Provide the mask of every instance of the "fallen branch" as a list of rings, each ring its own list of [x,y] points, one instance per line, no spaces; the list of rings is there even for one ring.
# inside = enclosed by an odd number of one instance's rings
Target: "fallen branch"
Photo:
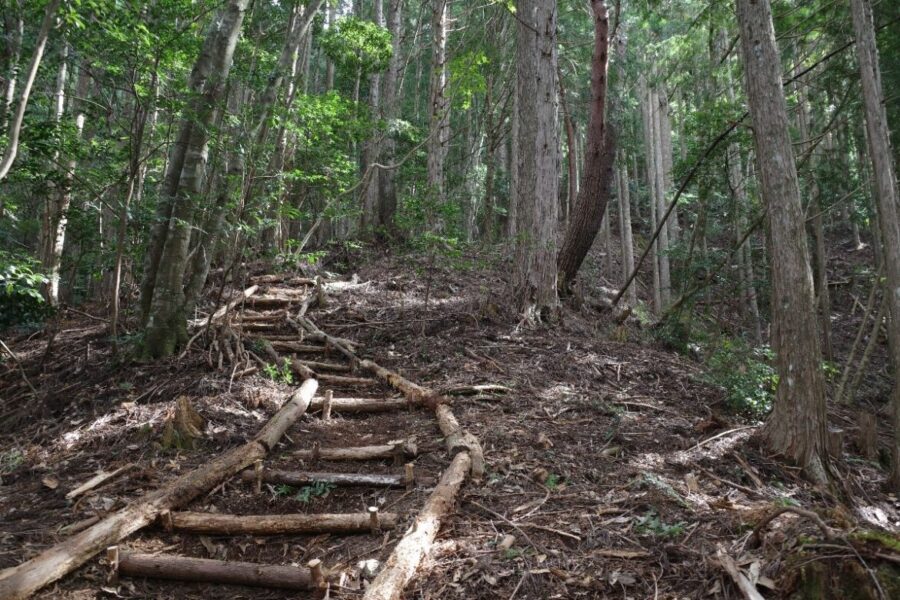
[[[81,485],[66,494],[66,499],[72,499],[103,484],[104,483],[133,468],[135,464],[129,464],[118,468],[110,472],[101,472],[96,475]]]
[[[392,444],[339,448],[320,448],[316,446],[311,450],[301,450],[293,452],[291,456],[305,460],[318,461],[316,460],[337,461],[373,460],[377,459],[413,457],[417,455],[417,447],[412,441],[401,441]]]
[[[307,380],[262,429],[252,441],[232,449],[208,463],[180,476],[156,491],[149,493],[93,526],[74,536],[69,538],[16,567],[0,572],[0,598],[11,600],[26,598],[36,591],[82,565],[103,550],[153,522],[161,512],[182,506],[210,490],[263,457],[272,449],[286,431],[307,409],[318,385],[315,380]]]
[[[234,299],[224,306],[219,309],[212,315],[202,319],[189,321],[189,326],[194,327],[206,327],[208,324],[221,318],[239,304],[254,294],[259,289],[259,285],[253,285],[245,290]]]
[[[716,556],[720,565],[732,579],[746,600],[765,600],[765,598],[758,592],[756,588],[750,581],[738,568],[733,559],[720,548]]]
[[[760,535],[763,529],[774,519],[784,513],[790,512],[806,518],[810,520],[820,529],[827,540],[835,540],[838,536],[837,532],[828,526],[819,515],[812,511],[792,506],[783,506],[775,509],[758,523],[754,529],[749,539],[752,545],[757,545],[760,541]]]

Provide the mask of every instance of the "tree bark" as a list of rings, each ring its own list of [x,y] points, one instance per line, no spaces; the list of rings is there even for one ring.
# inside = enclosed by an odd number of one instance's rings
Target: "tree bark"
[[[448,0],[431,0],[432,14],[432,58],[430,92],[429,137],[427,147],[427,182],[434,199],[441,206],[446,200],[444,178],[444,164],[449,145],[450,130],[449,101],[446,95],[447,75],[447,58],[446,53],[448,18],[447,20]]]
[[[558,306],[557,285],[557,226],[559,209],[558,194],[558,106],[556,76],[557,55],[556,40],[557,14],[556,0],[519,0],[517,14],[517,91],[518,153],[512,157],[517,162],[516,193],[517,210],[515,270],[513,287],[515,300],[529,322],[539,322],[544,315],[554,318]]]
[[[894,384],[892,399],[894,435],[890,484],[895,491],[900,490],[900,220],[898,216],[898,193],[886,113],[871,5],[868,0],[851,0],[851,8],[856,41],[857,55],[861,76],[869,153],[872,162],[886,273],[885,295],[888,300],[890,317],[888,333],[893,364]]]
[[[763,436],[772,449],[802,467],[809,477],[818,482],[826,482],[828,477],[827,428],[824,379],[820,363],[821,359],[803,213],[796,168],[792,147],[778,51],[769,0],[736,0],[746,86],[763,195],[767,210],[772,260],[772,345],[776,354],[779,383],[773,409],[763,429]]]
[[[568,229],[564,238],[557,261],[562,287],[565,291],[575,278],[601,226],[607,207],[612,182],[615,153],[615,136],[606,123],[605,115],[607,87],[609,35],[608,9],[604,0],[591,0],[594,20],[594,44],[591,71],[591,95],[590,114],[585,143],[584,164],[581,175],[582,179]]]
[[[623,154],[619,161],[617,184],[617,193],[619,201],[619,216],[620,238],[622,249],[622,279],[623,285],[634,269],[634,250],[632,226],[630,194],[626,162]],[[637,286],[631,285],[627,293],[629,304],[634,307],[637,303]]]
[[[331,514],[293,514],[237,515],[197,512],[172,512],[170,525],[174,530],[207,535],[249,535],[260,536],[265,535],[339,533],[347,534],[352,533],[367,532],[371,530],[371,515],[365,512],[359,513]],[[386,530],[395,528],[398,522],[398,515],[394,513],[378,513],[378,528]]]
[[[403,0],[388,0],[387,27],[392,37],[392,54],[384,80],[384,101],[382,105],[382,116],[390,131],[399,114],[401,92],[400,88],[403,65],[401,54],[402,12]],[[397,205],[397,195],[395,183],[395,174],[393,169],[379,169],[377,182],[379,189],[376,210],[376,225],[390,236],[396,235],[396,227],[394,221]],[[391,131],[385,136],[383,147],[384,160],[394,162],[396,155],[396,142]]]
[[[296,590],[307,590],[315,588],[309,568],[302,567],[273,565],[231,561],[134,553],[124,553],[119,556],[118,574],[130,577],[156,578],[181,581],[252,586]]]

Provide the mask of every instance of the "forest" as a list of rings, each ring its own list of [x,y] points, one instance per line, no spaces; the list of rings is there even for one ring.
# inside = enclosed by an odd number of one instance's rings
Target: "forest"
[[[900,76],[900,2],[874,0],[0,0],[0,598],[360,598],[365,600],[515,598],[900,599]]]

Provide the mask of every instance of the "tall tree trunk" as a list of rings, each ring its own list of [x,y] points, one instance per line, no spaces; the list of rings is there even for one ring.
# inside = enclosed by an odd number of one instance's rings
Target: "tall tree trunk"
[[[402,10],[403,0],[388,0],[387,27],[392,37],[392,54],[384,82],[384,100],[382,104],[383,118],[391,129],[399,114],[401,92],[400,88],[403,65],[401,54]],[[380,169],[378,179],[379,192],[376,209],[377,217],[376,222],[378,227],[389,235],[395,235],[394,217],[397,206],[397,195],[395,183],[395,174],[393,169]],[[396,158],[396,142],[392,134],[388,133],[385,138],[382,153],[385,160],[392,163]]]
[[[657,222],[657,201],[656,154],[654,150],[655,137],[653,124],[652,97],[651,91],[644,76],[639,76],[639,91],[642,110],[642,120],[644,136],[645,160],[645,179],[647,183],[650,226],[651,231],[655,229]],[[661,285],[658,236],[651,241],[652,271],[653,284],[652,289],[653,307],[655,312],[660,312],[663,307],[661,291]],[[637,176],[637,167],[635,169]]]
[[[607,89],[608,52],[609,42],[608,38],[609,26],[607,5],[604,0],[592,0],[595,34],[591,72],[591,99],[581,183],[578,196],[558,258],[558,265],[563,289],[567,288],[575,278],[579,269],[591,246],[602,223],[609,198],[615,154],[615,140],[613,132],[607,127],[605,117],[605,104]]]
[[[518,66],[513,75],[513,86],[516,91],[513,94],[513,105],[510,120],[510,141],[507,156],[509,179],[509,186],[506,227],[507,238],[515,244],[518,233],[518,213],[520,202],[518,194],[519,186],[520,125],[519,115]]]
[[[570,217],[571,212],[577,198],[578,186],[576,140],[576,133],[574,121],[568,107],[565,94],[562,73],[558,71],[560,102],[562,109],[566,139],[567,177],[567,191],[562,208],[562,220],[565,224]]]
[[[429,130],[427,165],[427,180],[430,191],[440,205],[446,200],[444,178],[444,164],[448,149],[450,132],[449,103],[446,93],[447,77],[447,59],[446,52],[448,21],[447,12],[448,0],[432,0],[432,61],[431,68]]]
[[[25,113],[30,95],[43,55],[48,37],[56,19],[56,13],[62,0],[50,0],[46,7],[44,17],[36,41],[32,57],[13,117],[6,134],[7,140],[6,147],[0,162],[0,182],[7,176],[16,157],[18,149],[18,145]]]
[[[886,270],[886,296],[889,300],[890,319],[889,328],[889,338],[894,370],[893,409],[894,442],[892,452],[891,484],[894,490],[900,490],[900,221],[898,217],[898,199],[897,182],[890,141],[871,6],[869,0],[850,0],[856,41],[857,57],[860,69],[870,156],[872,163]]]
[[[376,130],[365,144],[363,161],[367,171],[367,181],[364,182],[361,230],[364,235],[370,233],[377,224],[377,215],[380,202],[380,195],[381,187],[379,182],[382,169],[374,165],[380,164],[383,132]],[[383,104],[381,94],[382,73],[374,73],[370,76],[369,89],[369,107],[372,118],[378,121],[383,121]],[[373,0],[373,22],[381,28],[385,25],[383,5],[383,0]]]
[[[663,152],[663,144],[660,132],[661,128],[659,93],[651,87],[651,100],[650,104],[651,116],[651,129],[653,133],[653,142],[652,149],[654,156],[656,204],[657,219],[662,220],[665,216],[667,205],[665,193],[667,189],[665,174],[665,158]],[[668,223],[660,229],[657,248],[659,263],[661,305],[663,309],[667,308],[671,302],[671,285],[669,225]]]
[[[635,261],[632,228],[630,194],[627,169],[624,155],[621,154],[617,171],[617,193],[619,204],[619,219],[620,239],[622,250],[622,279],[623,285],[633,270]],[[627,300],[631,306],[635,306],[637,302],[637,286],[633,284],[628,287]]]
[[[249,0],[229,0],[217,18],[217,22],[208,35],[215,39],[208,54],[201,54],[199,61],[208,60],[212,64],[198,68],[210,74],[194,92],[199,92],[190,106],[189,116],[182,124],[182,131],[187,130],[184,149],[173,147],[172,153],[184,155],[180,172],[173,175],[174,186],[166,190],[172,205],[171,217],[162,246],[145,334],[145,353],[153,357],[170,356],[186,339],[185,297],[183,285],[194,213],[194,201],[201,193],[208,153],[209,125],[213,122],[224,93],[236,46]],[[170,159],[170,170],[179,162]]]
[[[557,50],[556,46],[557,10],[556,0],[519,0],[517,7],[517,88],[518,153],[513,158],[517,163],[516,200],[517,204],[516,247],[514,286],[515,298],[528,321],[540,321],[546,311],[552,319],[558,307],[556,253],[556,230],[559,210],[557,149],[558,145]]]
[[[772,449],[802,467],[809,477],[818,482],[827,482],[828,456],[826,442],[827,425],[824,381],[816,321],[812,279],[809,264],[803,212],[791,140],[779,58],[769,0],[736,0],[746,86],[760,176],[761,190],[767,209],[770,239],[772,284],[772,345],[776,354],[779,383],[773,409],[763,429],[763,436]]]

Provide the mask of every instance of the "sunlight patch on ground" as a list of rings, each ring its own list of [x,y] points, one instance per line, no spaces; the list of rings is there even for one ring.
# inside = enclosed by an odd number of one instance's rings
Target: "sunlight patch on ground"
[[[856,506],[856,512],[860,518],[870,524],[897,533],[900,529],[900,513],[893,507],[886,504],[878,506]]]

